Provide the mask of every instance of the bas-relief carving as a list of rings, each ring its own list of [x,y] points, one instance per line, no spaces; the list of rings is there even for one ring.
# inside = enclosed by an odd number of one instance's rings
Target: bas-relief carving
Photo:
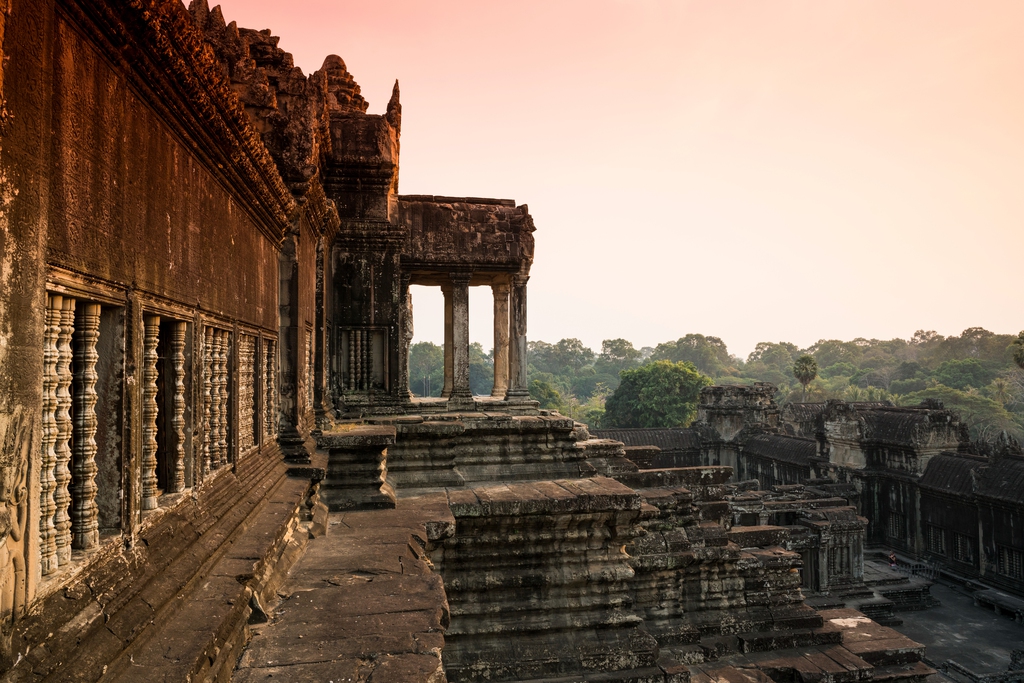
[[[33,440],[37,422],[17,406],[7,424],[2,443],[4,452],[13,455],[13,468],[3,471],[0,481],[0,620],[5,622],[12,617],[16,618],[24,613],[27,603],[29,584],[27,567],[29,539],[25,534],[29,517],[28,497],[29,485],[28,480],[29,464],[37,445]]]

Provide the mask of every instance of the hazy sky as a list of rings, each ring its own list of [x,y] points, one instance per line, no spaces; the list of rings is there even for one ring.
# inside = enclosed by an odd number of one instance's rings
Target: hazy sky
[[[403,109],[400,192],[502,197],[528,204],[537,226],[537,251],[529,287],[529,338],[550,341],[576,336],[599,351],[601,339],[625,337],[640,347],[695,332],[722,337],[734,354],[745,356],[759,340],[791,341],[805,347],[820,338],[908,337],[920,327],[954,335],[971,325],[1014,334],[1024,327],[1024,305],[1019,301],[1024,225],[1024,4],[1018,0],[877,0],[518,0],[513,2],[449,1],[226,0],[225,17],[249,28],[270,28],[307,74],[333,52],[343,57],[376,114],[383,111],[395,79],[400,79]],[[417,339],[441,340],[440,299],[415,291]],[[490,348],[490,293],[474,289],[471,336]]]

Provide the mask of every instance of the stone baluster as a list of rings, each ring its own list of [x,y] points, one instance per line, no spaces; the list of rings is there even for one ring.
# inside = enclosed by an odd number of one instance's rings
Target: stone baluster
[[[239,336],[238,349],[238,375],[239,419],[238,423],[239,445],[239,453],[245,453],[255,445],[254,405],[255,395],[254,385],[255,353],[255,338],[247,333]]]
[[[79,332],[76,340],[75,355],[77,359],[75,375],[76,394],[73,398],[75,407],[74,424],[73,479],[72,546],[77,549],[89,550],[99,546],[99,525],[98,508],[95,501],[98,490],[96,480],[98,469],[95,458],[97,453],[96,433],[98,423],[96,409],[98,396],[96,391],[98,354],[97,345],[100,334],[101,305],[96,304],[84,304],[79,317]]]
[[[71,482],[71,447],[72,427],[71,412],[72,354],[71,341],[74,330],[75,300],[65,296],[62,301],[57,347],[58,357],[56,368],[57,378],[56,438],[54,471],[55,485],[54,497],[55,509],[54,522],[56,553],[58,565],[68,564],[71,559],[71,530],[72,526],[70,512],[71,497],[69,489]]]
[[[452,284],[452,385],[450,398],[460,401],[472,401],[472,394],[469,381],[469,285],[471,274],[467,273],[452,273],[450,277]]]
[[[493,351],[494,369],[494,380],[492,392],[492,396],[504,398],[508,388],[509,358],[509,285],[505,283],[492,284],[494,341]]]
[[[314,401],[314,381],[315,375],[313,345],[313,338],[311,330],[306,330],[305,336],[306,348],[306,410],[312,410]]]
[[[527,375],[528,368],[527,361],[527,286],[528,276],[515,275],[513,279],[510,294],[510,309],[509,318],[510,332],[509,355],[509,388],[506,396],[506,400],[520,400],[529,399]]]
[[[229,459],[228,434],[228,417],[230,413],[230,392],[228,378],[229,345],[230,341],[229,333],[222,329],[218,334],[218,382],[220,398],[218,420],[218,466],[228,465]]]
[[[185,351],[187,322],[175,322],[171,327],[170,350],[174,376],[171,427],[173,435],[173,444],[168,485],[168,492],[179,493],[185,490],[185,409],[186,405],[185,394]]]
[[[211,416],[211,467],[218,470],[221,465],[221,425],[222,407],[221,378],[221,330],[213,330],[211,356],[211,389],[212,393]]]
[[[443,284],[441,288],[444,299],[444,352],[443,387],[441,395],[442,398],[447,398],[451,395],[452,387],[453,359],[452,351],[453,337],[453,327],[452,286]]]
[[[54,496],[56,485],[54,472],[56,459],[55,448],[57,433],[55,414],[57,407],[57,386],[58,338],[60,330],[60,313],[63,296],[51,295],[48,300],[45,319],[43,359],[43,386],[42,449],[40,479],[40,553],[41,571],[44,576],[50,574],[58,568],[54,522],[55,505]]]
[[[265,382],[265,433],[268,438],[276,437],[277,431],[276,379],[276,344],[274,340],[265,340],[265,370],[264,374]]]
[[[350,392],[355,389],[355,368],[356,364],[355,357],[356,335],[355,330],[347,330],[342,333],[347,335],[349,352],[348,367],[347,388]]]
[[[209,475],[213,467],[213,381],[213,329],[207,325],[204,329],[203,344],[203,405],[202,426],[203,430],[202,443],[202,467],[204,476]]]
[[[354,388],[361,391],[364,387],[362,382],[363,376],[362,366],[363,368],[363,356],[362,343],[363,339],[362,330],[357,329],[352,332],[355,343],[355,366],[354,370],[355,378]]]
[[[157,419],[159,410],[157,402],[158,358],[157,347],[159,339],[160,316],[144,316],[143,354],[143,396],[142,407],[143,429],[142,462],[142,510],[152,510],[158,508],[157,448]]]

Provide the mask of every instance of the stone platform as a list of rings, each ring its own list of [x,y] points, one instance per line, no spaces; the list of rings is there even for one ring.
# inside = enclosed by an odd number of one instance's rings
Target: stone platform
[[[438,683],[445,680],[440,658],[450,614],[440,575],[433,572],[421,549],[428,535],[427,525],[451,520],[444,494],[411,499],[398,510],[376,510],[330,513],[327,535],[310,541],[308,548],[278,592],[276,603],[267,606],[270,622],[252,627],[253,637],[231,679],[238,683],[277,680],[296,683],[334,681],[372,681],[382,683]]]

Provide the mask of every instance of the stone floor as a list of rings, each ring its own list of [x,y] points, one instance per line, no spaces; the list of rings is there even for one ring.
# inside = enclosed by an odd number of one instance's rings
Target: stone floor
[[[396,509],[329,514],[327,535],[312,540],[278,593],[279,603],[266,606],[270,616],[269,623],[253,626],[253,635],[232,678],[234,682],[285,681],[289,683],[367,681],[378,683],[430,682],[443,680],[440,655],[444,629],[448,622],[447,604],[440,576],[432,572],[419,553],[416,537],[426,539],[425,523],[451,518],[444,495],[407,502]]]
[[[940,584],[934,584],[930,592],[942,605],[924,611],[899,613],[904,623],[894,629],[927,646],[926,657],[937,668],[947,660],[952,659],[978,674],[1005,672],[1010,661],[1010,654],[1013,649],[1024,647],[1024,626],[1016,623],[1009,617],[996,615],[992,610],[975,606],[971,597],[963,591]]]

